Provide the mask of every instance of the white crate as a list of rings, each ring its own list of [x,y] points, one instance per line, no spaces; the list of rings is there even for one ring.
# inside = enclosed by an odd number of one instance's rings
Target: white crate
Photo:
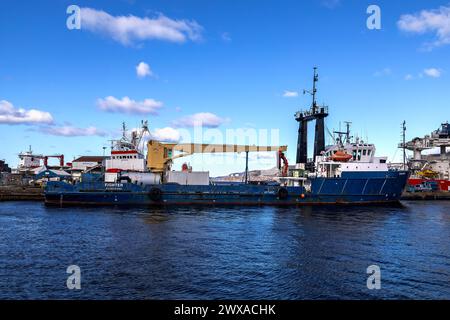
[[[180,171],[169,171],[167,174],[167,180],[165,180],[169,183],[177,183],[181,185],[209,185],[209,172],[207,171],[188,172]]]

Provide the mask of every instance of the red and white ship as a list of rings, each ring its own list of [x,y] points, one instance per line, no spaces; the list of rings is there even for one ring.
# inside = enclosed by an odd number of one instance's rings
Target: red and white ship
[[[41,166],[41,160],[44,156],[41,154],[36,154],[32,152],[31,146],[29,146],[29,150],[18,154],[20,161],[17,169],[20,172],[30,171],[37,168]]]
[[[142,121],[142,127],[137,131],[135,130],[131,132],[131,140],[127,136],[127,132],[124,122],[123,125],[123,134],[120,140],[112,140],[111,153],[110,158],[106,160],[105,167],[105,182],[109,182],[113,183],[118,182],[121,176],[126,176],[129,182],[140,183],[160,183],[161,179],[160,175],[149,172],[148,173],[146,161],[143,138],[146,133],[149,134],[147,121]]]

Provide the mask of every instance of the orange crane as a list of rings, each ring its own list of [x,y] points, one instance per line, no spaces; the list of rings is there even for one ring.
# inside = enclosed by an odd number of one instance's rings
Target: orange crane
[[[248,152],[258,152],[277,151],[280,160],[284,162],[283,175],[287,175],[288,163],[283,152],[287,150],[287,146],[266,146],[244,145],[211,144],[181,143],[166,143],[155,140],[148,140],[147,166],[151,172],[164,172],[170,169],[170,166],[173,160],[179,158],[195,154],[196,153],[233,153],[246,152],[246,173],[248,170]],[[181,152],[175,156],[174,152]]]
[[[282,176],[285,177],[287,176],[288,170],[288,161],[284,154],[284,153],[280,148],[278,152],[278,169],[282,170]],[[281,161],[283,161],[283,168],[281,168]]]

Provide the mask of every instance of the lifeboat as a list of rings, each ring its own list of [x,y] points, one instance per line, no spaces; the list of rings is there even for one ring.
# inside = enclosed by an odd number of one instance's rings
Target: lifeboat
[[[345,151],[338,150],[338,151],[334,153],[331,157],[332,160],[338,162],[346,162],[353,158],[352,157],[349,153],[348,155]]]

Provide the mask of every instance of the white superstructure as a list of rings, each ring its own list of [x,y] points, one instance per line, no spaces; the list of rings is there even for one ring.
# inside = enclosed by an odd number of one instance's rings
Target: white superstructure
[[[33,154],[33,151],[31,150],[31,146],[30,146],[28,151],[19,153],[19,157],[20,161],[18,166],[18,170],[21,171],[31,170],[37,168],[41,166],[41,159],[43,159],[43,155],[39,154]]]
[[[184,185],[209,185],[209,172],[192,172],[190,168],[186,167],[186,170],[178,171],[168,171],[164,176],[160,173],[149,172],[146,159],[143,148],[139,148],[142,140],[143,134],[148,131],[146,120],[142,125],[141,131],[133,131],[130,140],[126,135],[126,129],[123,125],[123,135],[121,139],[113,141],[110,158],[105,161],[105,182],[112,183],[126,181],[131,183],[148,185],[151,184],[158,184],[163,182],[170,183],[174,183]]]
[[[146,171],[146,161],[144,155],[140,153],[136,150],[112,150],[110,158],[106,160],[106,170],[109,171],[116,169],[119,170],[125,170],[142,172]]]
[[[327,147],[321,156],[316,156],[315,163],[316,172],[312,175],[324,177],[340,177],[343,172],[351,172],[362,171],[366,172],[381,171],[388,171],[387,157],[375,157],[376,149],[375,144],[366,143],[357,137],[354,142],[351,139],[348,125],[344,144],[343,139],[343,132],[338,132],[340,137],[336,139],[336,144]]]

